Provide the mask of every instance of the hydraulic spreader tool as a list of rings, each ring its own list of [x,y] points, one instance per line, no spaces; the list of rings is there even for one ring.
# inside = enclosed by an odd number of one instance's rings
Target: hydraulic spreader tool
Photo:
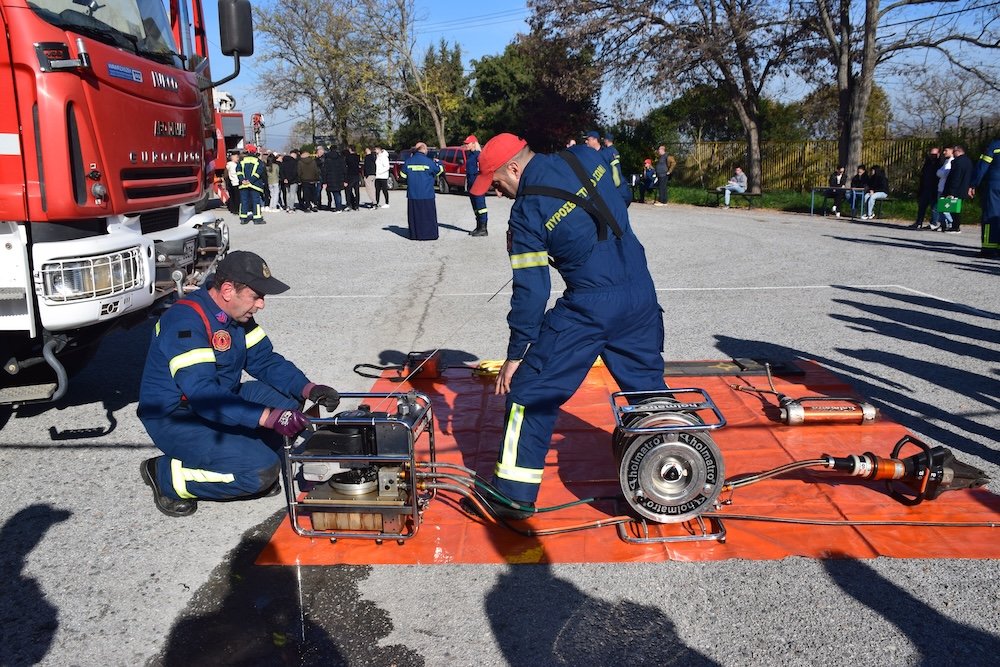
[[[826,521],[736,514],[720,510],[732,504],[735,490],[803,468],[816,468],[833,475],[884,483],[889,496],[908,506],[935,499],[945,491],[981,487],[990,481],[983,471],[956,460],[950,449],[932,447],[909,435],[896,442],[889,457],[870,453],[836,456],[823,454],[819,458],[793,462],[765,471],[726,480],[724,458],[711,434],[726,425],[725,417],[704,389],[678,388],[651,392],[616,392],[609,397],[616,424],[610,442],[617,466],[620,495],[581,499],[554,507],[521,506],[479,477],[473,469],[436,460],[433,407],[429,396],[419,393],[342,393],[344,400],[357,402],[357,407],[322,418],[315,409],[310,427],[301,438],[286,440],[283,473],[290,524],[300,536],[315,537],[406,541],[418,533],[426,507],[440,492],[469,499],[480,515],[523,535],[540,536],[615,525],[620,539],[636,544],[706,540],[725,541],[725,519],[854,525],[849,521]],[[545,528],[536,516],[592,502],[615,508],[606,519]],[[678,535],[650,536],[650,524],[677,524]],[[532,514],[528,523],[505,519],[500,507]],[[948,526],[970,523],[877,521],[865,523]],[[917,450],[903,456],[905,447]]]

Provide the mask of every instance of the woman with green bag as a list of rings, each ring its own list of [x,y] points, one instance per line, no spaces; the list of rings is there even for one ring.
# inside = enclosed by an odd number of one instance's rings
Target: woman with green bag
[[[952,162],[951,169],[942,192],[942,197],[949,197],[962,200],[968,197],[968,193],[971,183],[973,165],[971,160],[965,153],[964,146],[956,145],[953,149],[954,158]],[[951,213],[952,219],[951,228],[943,230],[949,233],[961,233],[961,203],[957,201],[954,205],[955,211]]]

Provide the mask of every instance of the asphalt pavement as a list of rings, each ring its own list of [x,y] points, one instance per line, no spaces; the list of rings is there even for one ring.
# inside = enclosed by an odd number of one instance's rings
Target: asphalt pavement
[[[749,561],[483,566],[256,567],[251,563],[284,512],[282,498],[203,504],[194,516],[173,520],[157,512],[137,472],[140,461],[156,453],[135,414],[142,365],[152,327],[151,322],[111,335],[59,403],[0,411],[0,545],[0,665],[554,665],[995,665],[1000,655],[1000,579],[996,561],[910,559]],[[988,471],[994,494],[1000,487],[1000,262],[978,258],[978,227],[957,235],[905,229],[906,221],[860,221],[766,211],[634,204],[630,210],[665,308],[665,358],[675,360],[759,357],[814,360],[849,383],[887,415],[927,442],[949,446],[961,460]],[[259,318],[278,351],[297,363],[311,379],[349,391],[366,391],[372,382],[351,372],[356,363],[392,363],[408,351],[442,348],[453,362],[501,358],[506,348],[510,272],[504,234],[511,202],[490,197],[490,237],[472,239],[473,215],[466,196],[438,196],[441,238],[431,243],[407,240],[405,193],[392,192],[391,208],[347,213],[267,214],[267,225],[232,225],[232,248],[258,251],[292,291],[269,298]]]

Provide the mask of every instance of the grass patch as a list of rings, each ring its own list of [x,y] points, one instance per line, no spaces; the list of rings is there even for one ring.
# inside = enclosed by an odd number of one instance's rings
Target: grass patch
[[[754,207],[782,211],[808,214],[810,209],[810,192],[782,191],[764,192],[760,199],[754,201]],[[908,195],[890,194],[893,201],[883,204],[883,218],[912,222],[916,219],[917,205],[916,199]],[[669,190],[669,202],[678,203],[714,207],[715,196],[707,193],[704,188],[681,186],[671,186]],[[981,214],[979,200],[970,202],[966,201],[963,206],[962,224],[978,224]],[[735,196],[732,201],[736,208],[745,206],[745,202]],[[822,203],[822,196],[817,192],[815,204],[817,212]],[[647,201],[653,201],[653,193],[647,193]]]

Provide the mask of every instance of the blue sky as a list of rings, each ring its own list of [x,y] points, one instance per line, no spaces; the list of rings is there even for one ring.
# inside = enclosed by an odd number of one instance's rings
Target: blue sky
[[[518,32],[526,32],[529,13],[524,0],[494,0],[488,4],[473,6],[454,0],[415,0],[417,22],[418,53],[422,53],[428,45],[437,43],[443,38],[450,44],[460,44],[467,68],[470,61],[486,55],[499,54]],[[254,103],[255,64],[258,59],[256,55],[242,60],[240,77],[220,86],[219,90],[229,92],[237,98],[237,110],[244,114],[248,127],[251,114],[265,111],[265,103]],[[212,50],[211,57],[213,76],[217,79],[232,73],[232,59],[221,54],[218,45],[217,9],[215,3],[206,3],[206,25]],[[301,112],[278,112],[265,115],[265,138],[267,147],[283,148],[295,117]],[[255,50],[258,55],[262,44],[258,38],[255,42]]]

